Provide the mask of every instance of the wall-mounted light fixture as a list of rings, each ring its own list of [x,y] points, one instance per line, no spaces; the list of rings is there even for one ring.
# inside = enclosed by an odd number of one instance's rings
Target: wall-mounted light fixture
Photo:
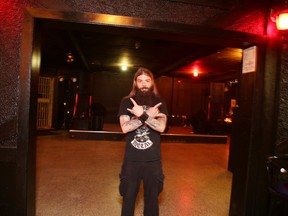
[[[59,83],[60,82],[64,82],[65,80],[69,81],[73,81],[71,82],[76,83],[78,80],[76,76],[70,76],[72,77],[68,76],[61,76],[59,77],[58,78]]]
[[[282,36],[288,36],[288,1],[284,1],[286,2],[282,5],[279,5],[274,7],[271,9],[271,13],[270,17],[272,21],[276,23],[276,25],[277,29]]]
[[[71,77],[71,81],[74,83],[78,82],[77,81],[77,77]]]

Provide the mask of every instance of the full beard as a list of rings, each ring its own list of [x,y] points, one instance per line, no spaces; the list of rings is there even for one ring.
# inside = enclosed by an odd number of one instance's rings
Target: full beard
[[[136,88],[136,90],[134,98],[137,104],[140,105],[152,106],[152,99],[154,95],[153,90],[152,88],[148,89],[142,89]]]

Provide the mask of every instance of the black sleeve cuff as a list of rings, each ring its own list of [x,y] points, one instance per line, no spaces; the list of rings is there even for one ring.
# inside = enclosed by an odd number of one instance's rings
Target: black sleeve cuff
[[[145,111],[139,118],[139,120],[143,123],[150,117],[148,115]]]

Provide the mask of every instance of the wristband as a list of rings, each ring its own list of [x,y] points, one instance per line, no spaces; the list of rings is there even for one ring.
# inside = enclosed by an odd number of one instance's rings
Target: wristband
[[[143,124],[149,117],[149,116],[146,112],[142,112],[144,113],[139,117],[139,119]]]

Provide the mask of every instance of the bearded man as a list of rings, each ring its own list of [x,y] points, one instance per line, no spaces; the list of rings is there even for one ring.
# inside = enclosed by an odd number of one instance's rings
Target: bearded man
[[[139,68],[134,76],[133,85],[130,94],[122,99],[118,114],[122,131],[126,134],[126,142],[125,153],[120,176],[120,193],[123,198],[121,216],[134,216],[135,203],[141,182],[143,180],[144,192],[144,216],[159,216],[159,210],[158,195],[163,189],[164,177],[162,168],[161,153],[161,146],[160,133],[164,132],[166,125],[168,112],[164,100],[160,98],[154,80],[153,72],[145,68]]]

